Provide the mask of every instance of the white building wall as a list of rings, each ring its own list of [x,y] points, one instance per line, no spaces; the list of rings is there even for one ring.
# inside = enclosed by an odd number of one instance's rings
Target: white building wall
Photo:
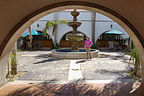
[[[96,12],[95,27],[95,41],[97,40],[100,35],[106,31],[111,30],[118,30],[125,33],[127,35],[121,35],[125,38],[128,38],[128,36],[124,29],[118,24],[111,19],[101,14],[97,13]],[[67,11],[62,11],[58,12],[52,13],[41,18],[39,20],[35,22],[31,25],[31,29],[39,30],[42,31],[44,29],[45,25],[48,20],[52,20],[52,21],[56,19],[65,19],[69,21],[69,22],[73,20],[73,18],[71,14],[71,12]],[[91,39],[92,31],[92,25],[91,27],[92,22],[91,18],[92,12],[86,11],[81,11],[79,16],[78,17],[78,21],[80,21],[82,23],[80,27],[79,26],[78,31],[83,32],[85,35],[90,37]],[[65,24],[59,24],[58,27],[58,35],[57,39],[59,44],[61,39],[67,32],[68,32],[72,30],[73,29],[69,26]],[[50,28],[47,32],[52,38],[53,40],[54,38],[54,36],[52,36],[52,28]],[[113,27],[111,29],[111,25],[112,23]],[[24,32],[28,32],[28,30],[27,30]],[[39,27],[36,25],[39,24]]]
[[[82,22],[81,26],[78,28],[78,31],[83,32],[85,35],[90,36],[91,36],[91,12],[81,12],[79,16],[78,17],[78,21]],[[58,27],[58,31],[57,29],[58,33],[58,37],[57,38],[59,44],[61,39],[67,32],[68,32],[72,30],[72,27],[69,26],[65,24],[59,24]],[[65,19],[69,21],[69,22],[73,20],[73,17],[71,16],[71,12],[60,11],[62,12],[58,12],[58,19]]]
[[[0,64],[0,87],[7,83],[6,78],[6,70],[8,69],[6,69],[8,61],[9,56],[9,52],[6,56],[1,59]]]
[[[95,24],[96,22],[95,27],[95,34],[96,32],[95,36],[95,40],[97,40],[98,39],[100,35],[109,30],[117,30],[122,32],[126,35],[122,35],[123,38],[128,38],[129,37],[125,30],[117,23],[115,22],[111,19],[101,14],[97,13],[96,14],[96,19],[94,20],[96,20]],[[111,27],[112,24],[112,29]]]
[[[96,34],[95,35],[96,41],[98,37],[106,31],[110,30],[110,24],[112,23],[106,22],[96,22],[95,26],[95,30]]]
[[[100,20],[105,21],[103,20],[110,21],[114,21],[108,17],[103,15],[99,13],[96,13],[96,19],[94,20]]]

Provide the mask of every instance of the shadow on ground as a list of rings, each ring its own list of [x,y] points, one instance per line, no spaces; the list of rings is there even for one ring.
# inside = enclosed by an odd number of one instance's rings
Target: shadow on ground
[[[81,63],[83,63],[87,61],[88,60],[80,60],[76,62],[76,64]]]
[[[102,69],[98,69],[94,72],[97,73],[111,75],[117,75],[118,77],[116,78],[123,79],[132,79],[132,77],[125,73],[124,75],[124,71],[118,70],[110,70]]]
[[[44,60],[42,60],[34,63],[32,64],[37,64],[50,62],[61,60],[62,59],[53,58],[49,58]]]
[[[26,87],[21,88],[10,92],[8,95],[9,96],[130,96],[130,93],[128,93],[132,90],[132,86],[133,84],[131,83],[112,83],[108,84],[101,88],[96,86],[99,86],[96,84],[78,84],[74,83],[68,84],[48,84],[44,83],[42,84],[32,84]]]

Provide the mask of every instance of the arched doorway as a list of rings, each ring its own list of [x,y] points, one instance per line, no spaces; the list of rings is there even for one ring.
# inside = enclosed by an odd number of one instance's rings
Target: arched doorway
[[[50,49],[51,48],[53,43],[52,38],[49,34],[45,34],[47,35],[45,36],[42,35],[42,31],[36,30],[32,30],[33,34],[32,32],[32,48],[28,47],[30,46],[29,43],[30,39],[29,38],[29,34],[26,34],[30,32],[24,31],[26,32],[28,32],[23,35],[21,37],[22,44],[20,45],[19,49],[25,50],[30,49],[36,50],[41,49]],[[40,34],[35,34],[34,32],[38,32]]]
[[[143,52],[144,52],[142,44],[143,44],[143,40],[141,35],[140,35],[136,29],[127,19],[120,15],[116,12],[110,9],[103,6],[92,3],[85,2],[79,1],[66,1],[68,2],[63,2],[55,4],[50,5],[38,10],[26,17],[12,28],[11,33],[7,36],[9,37],[5,38],[5,42],[2,43],[1,48],[1,58],[2,58],[9,52],[11,47],[22,32],[22,30],[23,30],[28,26],[35,20],[45,15],[46,14],[56,11],[63,10],[63,9],[76,8],[85,9],[93,11],[98,12],[107,16],[111,18],[120,24],[127,32],[130,36],[136,46],[137,47],[141,57],[141,61],[142,69],[144,69],[143,62],[144,64],[144,59],[143,61],[144,56]],[[144,79],[143,73],[142,76]]]
[[[123,38],[122,34],[123,35],[126,35],[124,33],[117,30],[109,30],[101,34],[97,40],[97,46],[100,50],[100,48],[105,49],[112,49],[119,50],[123,50],[127,47],[125,43],[127,42],[125,41],[129,38]]]

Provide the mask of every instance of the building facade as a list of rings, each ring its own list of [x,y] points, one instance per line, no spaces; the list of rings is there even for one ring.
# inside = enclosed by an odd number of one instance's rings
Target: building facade
[[[80,12],[80,14],[77,19],[78,19],[78,21],[82,23],[78,30],[80,32],[86,36],[90,37],[93,42],[96,42],[101,35],[105,32],[111,30],[117,30],[124,33],[124,35],[120,35],[124,38],[128,38],[129,37],[128,35],[122,27],[114,21],[108,17],[105,16],[99,13],[96,13],[84,10],[76,10]],[[36,21],[30,26],[32,30],[33,29],[39,31],[43,31],[45,25],[49,20],[54,21],[62,19],[68,20],[69,22],[73,20],[73,18],[70,12],[74,10],[65,10],[63,11],[55,12],[45,16]],[[57,38],[56,43],[59,44],[60,44],[63,39],[65,35],[66,34],[72,30],[72,28],[66,24],[58,24],[57,31]],[[52,39],[53,43],[55,41],[53,36],[52,33],[53,28],[52,27],[47,30],[47,34],[49,35],[49,39]],[[26,29],[24,33],[22,35],[27,32],[28,32],[28,29]]]

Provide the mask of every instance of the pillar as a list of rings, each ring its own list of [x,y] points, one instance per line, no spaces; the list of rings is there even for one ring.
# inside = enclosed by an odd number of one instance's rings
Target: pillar
[[[6,68],[8,61],[9,54],[7,54],[7,55],[0,59],[0,87],[4,85],[5,83],[6,85]]]
[[[58,37],[58,28],[57,30],[58,26],[57,24],[55,27],[55,30],[52,31],[56,31],[54,33],[54,45],[58,44],[58,39],[57,41]],[[58,19],[58,13],[57,11],[54,15],[54,19],[56,23]]]
[[[95,23],[96,13],[94,12],[92,12],[92,16],[91,14],[92,17],[91,18],[92,22],[91,20],[92,24],[92,34],[91,35],[93,44],[95,41]]]

